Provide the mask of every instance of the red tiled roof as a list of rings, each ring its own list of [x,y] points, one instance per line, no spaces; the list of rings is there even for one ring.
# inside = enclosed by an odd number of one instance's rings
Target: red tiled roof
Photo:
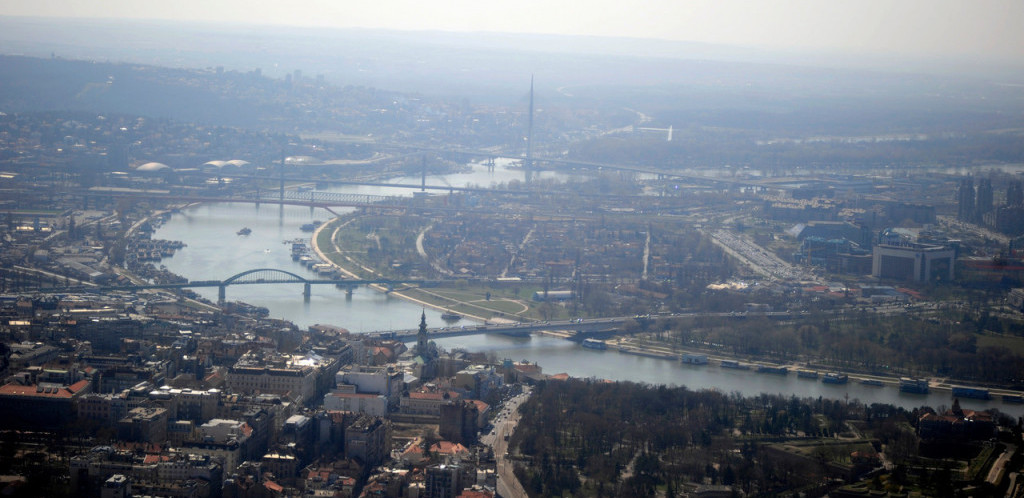
[[[393,350],[389,347],[383,346],[378,346],[371,348],[373,354],[375,355],[379,354],[383,356],[388,359],[394,358],[395,354]]]
[[[458,443],[453,443],[449,441],[440,441],[431,446],[430,451],[440,454],[453,455],[468,452],[468,449],[464,446]]]
[[[73,397],[74,393],[67,388],[47,388],[39,390],[36,385],[22,385],[13,383],[0,386],[0,396],[17,396],[43,398],[58,399],[68,399]]]
[[[445,393],[441,392],[410,392],[408,396],[412,399],[431,400],[443,400]],[[455,392],[449,391],[447,392],[449,399],[459,399],[459,394]]]
[[[119,441],[114,444],[115,448],[120,451],[136,451],[140,450],[149,455],[158,455],[163,453],[163,448],[160,444],[154,443],[131,442],[127,441]]]
[[[89,386],[89,380],[81,380],[67,387],[67,389],[73,393],[76,393]]]
[[[423,450],[419,442],[416,442],[408,446],[408,448],[401,454],[406,455],[422,454]]]
[[[486,491],[465,490],[461,492],[461,494],[457,495],[457,498],[493,498],[494,494],[490,492]]]

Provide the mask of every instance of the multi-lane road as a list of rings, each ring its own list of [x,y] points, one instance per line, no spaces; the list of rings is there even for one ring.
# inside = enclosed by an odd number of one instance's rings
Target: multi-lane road
[[[714,229],[706,233],[713,241],[728,253],[759,273],[773,279],[795,281],[816,281],[817,277],[811,272],[784,261],[774,254],[753,242],[746,237],[724,229]]]
[[[497,490],[497,496],[508,498],[526,498],[527,494],[514,474],[514,465],[508,458],[508,441],[520,419],[519,406],[531,395],[528,386],[524,392],[509,399],[498,407],[499,411],[493,420],[493,427],[490,432],[480,437],[482,442],[491,447],[496,458]]]

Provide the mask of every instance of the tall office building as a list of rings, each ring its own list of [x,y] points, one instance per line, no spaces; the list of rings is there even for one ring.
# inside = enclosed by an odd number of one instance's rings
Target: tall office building
[[[1020,181],[1012,181],[1007,189],[1006,198],[1006,206],[1017,206],[1024,205],[1024,190]]]
[[[967,177],[960,181],[957,194],[958,206],[957,219],[964,221],[973,221],[975,214],[976,205],[975,200],[975,194],[973,178]]]
[[[974,222],[981,222],[983,216],[993,210],[993,190],[990,178],[979,179],[976,195],[976,204],[974,218]]]

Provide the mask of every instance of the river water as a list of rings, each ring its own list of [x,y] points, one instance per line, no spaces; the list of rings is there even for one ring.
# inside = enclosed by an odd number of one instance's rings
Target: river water
[[[804,397],[822,397],[894,404],[908,409],[925,405],[937,408],[952,405],[949,391],[934,391],[927,395],[904,394],[893,387],[866,386],[856,383],[829,385],[818,380],[718,368],[712,365],[694,366],[666,360],[584,348],[563,339],[539,335],[523,339],[501,335],[480,335],[437,340],[439,346],[489,353],[499,359],[526,360],[538,363],[546,374],[567,373],[572,376],[687,386],[692,389],[709,389],[753,395],[765,392]],[[290,241],[300,238],[308,242],[311,234],[300,231],[301,224],[331,219],[331,214],[323,210],[292,206],[222,203],[193,206],[173,215],[155,234],[155,238],[184,241],[187,246],[159,264],[191,280],[223,279],[253,268],[276,268],[303,275],[307,270],[291,259]],[[422,307],[360,286],[350,297],[332,286],[313,286],[310,300],[303,300],[301,285],[239,285],[227,287],[227,298],[269,308],[271,317],[289,320],[302,327],[319,323],[340,326],[357,333],[418,327]],[[493,172],[474,164],[471,171],[427,178],[427,184],[455,186],[475,185],[485,187],[523,178],[522,170],[507,168],[508,163],[499,162]],[[1024,406],[991,401],[964,399],[960,403],[964,408],[982,409],[994,407],[1018,417],[1024,415]],[[379,195],[411,195],[412,191],[400,187],[335,187],[331,191]],[[425,309],[428,327],[444,326],[439,310]],[[217,301],[217,288],[200,288],[195,290],[211,301]],[[420,177],[393,178],[392,183],[419,184]],[[541,178],[566,179],[565,175],[541,172]],[[249,236],[235,235],[244,226],[253,230]]]

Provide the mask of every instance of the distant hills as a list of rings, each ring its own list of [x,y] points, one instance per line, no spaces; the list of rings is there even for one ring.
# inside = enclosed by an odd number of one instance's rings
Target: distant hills
[[[36,18],[0,16],[0,54],[145,64],[179,68],[216,68],[246,73],[258,69],[265,75],[277,78],[298,71],[310,79],[320,75],[337,86],[365,86],[394,91],[504,102],[525,100],[531,74],[536,77],[538,92],[553,100],[570,93],[580,99],[586,88],[649,87],[713,84],[722,88],[752,88],[756,94],[800,95],[886,93],[907,85],[921,87],[938,81],[997,80],[1024,83],[1024,68],[967,67],[946,61],[870,58],[830,53],[803,54],[766,52],[747,48],[705,44],[617,38],[479,33],[410,32],[360,29],[297,28],[230,24]],[[560,87],[576,91],[559,93]]]
[[[375,128],[358,121],[374,119],[372,109],[400,100],[419,101],[416,113],[446,114],[430,101],[437,99],[471,112],[471,107],[496,105],[515,110],[526,109],[531,75],[535,78],[537,108],[552,115],[557,109],[580,110],[571,125],[578,127],[585,113],[644,112],[653,126],[674,126],[681,141],[689,127],[693,138],[709,144],[701,135],[728,133],[745,141],[837,135],[842,136],[912,133],[954,138],[994,130],[1011,131],[1010,143],[1024,124],[1024,77],[1013,68],[952,72],[938,64],[911,66],[895,60],[877,62],[882,69],[867,69],[868,61],[772,54],[732,47],[639,40],[488,34],[421,33],[368,30],[305,29],[257,26],[0,17],[0,112],[71,110],[126,113],[208,124],[293,131],[344,126],[369,132]],[[343,121],[327,114],[324,109],[347,109]],[[407,129],[408,123],[389,122],[391,129]]]
[[[128,64],[116,64],[9,56],[0,56],[0,63],[5,69],[0,75],[0,109],[7,112],[46,111],[60,111],[64,110],[130,114],[232,126],[240,126],[258,119],[259,112],[243,98],[231,97],[219,91],[212,74],[205,77],[198,72]]]

